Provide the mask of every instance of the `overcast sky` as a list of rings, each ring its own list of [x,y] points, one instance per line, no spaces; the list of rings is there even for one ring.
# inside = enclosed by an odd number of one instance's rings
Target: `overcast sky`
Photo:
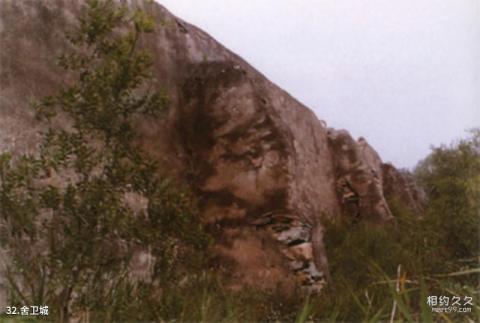
[[[336,128],[346,128],[355,137],[364,136],[379,153],[384,161],[389,161],[400,167],[411,167],[428,154],[430,146],[450,142],[465,135],[465,130],[480,125],[480,0],[249,0],[157,0],[172,12],[183,19],[203,29],[227,47],[240,55],[269,78],[313,110],[319,118]]]

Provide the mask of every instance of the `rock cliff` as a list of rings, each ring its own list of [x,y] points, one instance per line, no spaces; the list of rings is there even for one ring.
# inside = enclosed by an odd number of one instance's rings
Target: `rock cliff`
[[[347,131],[329,128],[308,109],[262,75],[239,57],[225,48],[204,32],[174,16],[159,4],[146,1],[123,1],[131,6],[140,6],[158,21],[155,33],[141,40],[154,56],[154,75],[158,81],[153,85],[167,92],[171,102],[168,116],[161,121],[145,119],[138,121],[138,131],[142,134],[140,144],[169,170],[169,174],[191,185],[199,200],[203,222],[217,240],[213,250],[218,260],[215,265],[229,276],[233,288],[249,285],[266,288],[303,286],[311,290],[320,290],[328,280],[328,267],[322,236],[322,220],[328,217],[344,216],[380,223],[393,220],[387,200],[395,196],[416,212],[421,209],[422,197],[410,180],[389,164],[384,164],[373,148],[362,138],[354,140]],[[63,31],[72,29],[84,1],[50,0],[0,0],[0,152],[9,151],[20,152],[34,150],[42,125],[35,121],[29,105],[31,101],[58,90],[67,77],[55,66],[56,58],[67,46]]]

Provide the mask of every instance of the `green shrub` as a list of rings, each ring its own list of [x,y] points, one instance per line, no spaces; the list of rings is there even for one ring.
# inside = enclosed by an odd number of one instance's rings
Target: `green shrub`
[[[135,309],[138,317],[144,317],[140,310],[144,301],[154,300],[157,309],[168,296],[158,294],[158,290],[170,288],[186,277],[201,270],[205,257],[204,252],[209,239],[200,226],[199,219],[188,192],[158,175],[158,165],[134,143],[137,135],[132,121],[139,116],[158,118],[169,102],[163,94],[148,90],[147,82],[151,82],[150,69],[152,62],[148,53],[138,48],[138,41],[142,34],[151,32],[154,27],[152,20],[140,11],[134,11],[114,5],[112,1],[89,0],[80,20],[78,31],[68,37],[75,50],[62,56],[59,62],[66,72],[77,80],[54,96],[46,97],[35,105],[37,116],[52,125],[42,135],[43,139],[36,154],[12,157],[8,154],[0,155],[0,204],[1,246],[8,251],[7,279],[10,305],[49,305],[52,318],[59,322],[86,316],[99,321],[119,320],[126,315],[125,308]],[[142,251],[152,256],[152,265],[143,278],[132,275],[132,258]],[[67,126],[63,128],[54,127],[61,122]],[[150,321],[155,317],[144,316]]]

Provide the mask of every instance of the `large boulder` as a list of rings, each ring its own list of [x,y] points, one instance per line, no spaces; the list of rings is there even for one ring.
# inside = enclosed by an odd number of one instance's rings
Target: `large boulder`
[[[154,34],[142,38],[142,44],[152,52],[154,59],[154,72],[157,82],[152,85],[169,94],[171,104],[168,115],[163,119],[143,119],[138,121],[138,130],[141,135],[140,144],[169,171],[170,176],[189,184],[199,200],[203,223],[217,240],[212,250],[217,260],[214,265],[229,275],[232,289],[250,285],[266,289],[304,287],[318,292],[328,280],[328,268],[323,239],[322,220],[329,217],[348,216],[378,223],[393,221],[385,194],[396,194],[416,212],[421,208],[419,193],[393,166],[383,164],[377,153],[364,139],[354,140],[347,131],[330,129],[315,114],[204,32],[174,16],[160,5],[149,1],[118,1],[133,6],[140,6],[155,18],[158,23]],[[25,0],[0,0],[0,152],[11,151],[18,153],[34,150],[39,138],[37,132],[45,126],[36,122],[29,106],[32,101],[45,95],[55,93],[69,78],[55,64],[57,56],[67,47],[64,32],[73,28],[84,1],[51,0],[47,1]]]

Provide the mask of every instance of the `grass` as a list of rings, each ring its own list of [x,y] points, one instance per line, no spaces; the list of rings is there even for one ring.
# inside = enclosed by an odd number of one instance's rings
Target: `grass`
[[[433,322],[441,321],[452,322],[480,322],[478,277],[480,269],[475,259],[455,259],[446,253],[441,243],[434,245],[425,242],[436,237],[436,228],[425,224],[428,219],[409,218],[398,218],[396,225],[380,228],[366,224],[340,223],[328,223],[325,238],[331,268],[333,285],[321,295],[309,295],[294,294],[287,299],[279,293],[245,289],[236,293],[225,287],[221,279],[211,272],[193,275],[181,286],[175,284],[164,288],[162,293],[155,293],[147,286],[126,286],[118,289],[116,303],[92,311],[88,316],[79,316],[86,322],[128,321],[223,322]],[[473,305],[470,313],[434,313],[426,301],[429,295],[473,297]]]
[[[397,224],[385,227],[372,226],[365,223],[350,223],[346,221],[326,224],[325,238],[333,283],[331,287],[319,295],[303,295],[295,292],[288,298],[282,293],[246,289],[236,292],[229,290],[214,272],[192,273],[183,285],[175,284],[162,286],[162,292],[155,292],[150,285],[133,284],[126,282],[115,291],[115,301],[100,306],[78,316],[80,321],[91,322],[127,321],[222,322],[435,322],[439,321],[454,322],[480,322],[479,291],[479,279],[480,268],[477,257],[458,258],[452,245],[446,246],[447,240],[443,240],[444,235],[429,217],[418,218],[398,211]],[[474,299],[469,313],[434,313],[427,303],[427,296],[462,297],[468,296]],[[2,316],[0,321],[6,321],[8,317]],[[471,250],[472,255],[479,250]],[[24,319],[16,318],[18,323]],[[466,255],[464,249],[460,255]]]

